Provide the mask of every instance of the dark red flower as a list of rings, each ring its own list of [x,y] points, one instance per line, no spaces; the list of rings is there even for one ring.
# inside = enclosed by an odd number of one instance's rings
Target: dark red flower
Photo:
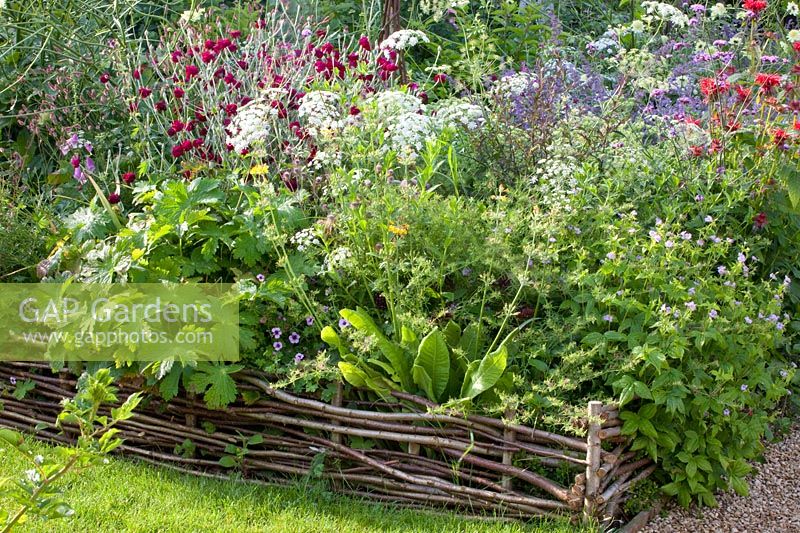
[[[75,155],[71,158],[70,162],[72,167],[77,169],[80,165],[80,157],[77,155]]]
[[[238,39],[241,35],[242,34],[240,30],[232,30],[230,33],[230,37],[233,39]]]
[[[99,78],[99,81],[104,84],[108,83],[110,79],[110,74],[106,72],[102,74],[101,74]]]
[[[689,147],[689,149],[690,154],[694,157],[700,157],[703,155],[704,149],[702,146],[697,145],[693,145]]]
[[[132,184],[135,180],[135,173],[133,172],[126,172],[122,175],[122,179],[124,183],[128,184]]]
[[[203,63],[209,63],[215,59],[216,55],[213,51],[207,50],[206,50],[202,52],[201,57]]]
[[[236,114],[238,109],[236,104],[235,103],[225,104],[224,109],[225,113],[229,116],[232,116]]]
[[[190,64],[185,66],[185,72],[187,81],[196,76],[199,74],[199,69],[196,65]]]
[[[171,52],[171,60],[174,64],[179,62],[182,55],[182,52],[178,50]]]
[[[152,95],[152,91],[150,88],[146,87],[143,87],[139,88],[139,94],[141,98],[147,98],[151,93]]]
[[[117,193],[110,193],[107,198],[109,203],[113,205],[119,203],[121,199],[120,195]]]
[[[361,112],[359,108],[357,106],[353,105],[354,106],[351,106],[349,110],[349,114],[352,116],[356,116],[360,114]]]
[[[182,156],[184,152],[183,148],[182,148],[181,144],[175,144],[171,149],[171,154],[173,157],[178,158]]]
[[[165,101],[161,100],[157,102],[154,106],[157,111],[162,112],[166,110],[167,109],[167,105]]]
[[[180,87],[175,87],[173,91],[173,94],[175,98],[180,99],[184,97],[185,93],[184,89]]]
[[[140,80],[141,78],[141,72],[138,68],[133,71],[132,75],[135,80]]]
[[[765,212],[761,212],[753,217],[754,227],[757,229],[762,229],[766,226],[767,222],[767,216]]]
[[[367,51],[371,51],[372,47],[369,39],[366,35],[362,35],[358,41],[359,45],[363,50]]]
[[[784,130],[780,128],[776,128],[772,134],[772,139],[774,144],[779,147],[785,145],[790,139],[789,134]]]

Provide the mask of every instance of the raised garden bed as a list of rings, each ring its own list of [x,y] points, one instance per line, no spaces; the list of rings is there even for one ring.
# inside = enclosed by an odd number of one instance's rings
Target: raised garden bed
[[[126,442],[119,451],[148,461],[209,476],[222,476],[231,472],[231,464],[249,481],[283,484],[308,475],[328,480],[334,491],[410,507],[447,507],[471,514],[494,514],[523,519],[535,516],[569,515],[602,520],[615,516],[629,486],[656,470],[648,459],[638,459],[618,430],[621,425],[614,407],[591,401],[586,414],[587,437],[562,435],[489,417],[448,413],[420,397],[394,392],[396,403],[370,400],[370,396],[354,390],[345,397],[341,388],[331,404],[273,389],[263,375],[251,372],[236,374],[241,389],[260,392],[260,399],[248,405],[236,403],[223,410],[208,410],[202,402],[185,393],[167,403],[152,394],[133,418],[118,425]],[[59,433],[52,424],[60,411],[59,400],[73,395],[77,378],[65,370],[54,375],[46,365],[7,363],[0,365],[0,380],[32,380],[36,387],[22,400],[3,396],[0,425],[23,430],[37,429],[39,438],[60,442],[70,441],[70,432]],[[123,392],[134,392],[135,386],[122,384]]]

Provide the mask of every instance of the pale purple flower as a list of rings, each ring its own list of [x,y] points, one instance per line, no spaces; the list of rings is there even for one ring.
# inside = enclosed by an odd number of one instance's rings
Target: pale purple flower
[[[464,268],[463,268],[461,272],[462,276],[467,277],[471,275],[473,269],[466,267]]]
[[[275,339],[279,339],[281,337],[282,333],[281,329],[278,327],[274,327],[271,329],[271,333],[272,335]]]
[[[275,351],[279,351],[282,350],[283,346],[283,345],[280,341],[276,341],[273,343],[273,347]]]
[[[314,318],[313,316],[309,316],[307,317],[306,317],[305,321],[307,325],[308,326],[312,326],[314,323]]]
[[[91,154],[93,151],[93,147],[92,143],[87,141],[86,143],[85,141],[84,147],[89,154]]]
[[[748,324],[748,325],[753,323],[753,321],[749,316],[745,316],[744,319],[745,323]]]
[[[696,288],[694,287],[690,287],[687,292],[688,292],[689,295],[694,295],[696,292]]]
[[[84,174],[80,167],[75,167],[73,174],[74,179],[78,181],[79,183],[84,184],[87,180],[87,179]]]
[[[781,370],[779,373],[782,378],[786,378],[788,375],[788,371],[786,370]]]
[[[256,278],[258,282],[263,283],[265,280],[266,279],[264,274],[259,273],[259,274],[256,275]]]
[[[616,259],[616,255],[614,252],[610,252],[606,254],[607,259],[612,260],[612,261]]]
[[[603,320],[610,323],[611,321],[612,323],[614,319],[612,315],[608,314],[607,314],[603,316]]]
[[[701,247],[704,246],[705,242],[703,239],[698,239],[696,242],[697,245]]]
[[[86,160],[86,168],[89,173],[94,173],[96,169],[96,165],[91,157],[87,157]]]
[[[715,235],[711,235],[710,239],[713,243],[717,244],[721,242],[721,238]]]
[[[740,263],[745,263],[747,260],[747,258],[745,254],[741,252],[739,252],[737,256],[737,261]]]
[[[704,221],[707,223],[712,223],[713,221],[713,217],[709,216],[711,215],[707,215],[704,217]]]
[[[700,4],[693,4],[689,6],[691,7],[690,8],[694,13],[699,14],[705,13],[706,9],[704,5]]]
[[[742,392],[746,392],[748,389],[748,385],[746,384],[742,384],[740,388],[740,389]]]
[[[665,243],[665,247],[669,249],[673,248],[674,246],[674,242],[671,240],[667,240]]]
[[[691,311],[695,311],[697,307],[695,302],[694,301],[690,301],[686,303],[685,302],[685,307]]]
[[[714,319],[718,317],[718,311],[714,309],[713,309],[709,311],[709,318]]]
[[[723,415],[727,417],[728,416],[730,415],[730,410],[726,408],[726,409],[723,410]]]
[[[12,376],[12,377],[9,378],[11,385],[16,385],[17,381],[17,378]]]
[[[695,197],[695,201],[699,203],[700,202],[704,201],[705,198],[704,197],[702,194],[697,194]]]
[[[727,268],[723,265],[719,265],[717,268],[717,273],[718,271],[719,275],[726,275],[728,272]]]
[[[686,231],[682,231],[679,235],[683,240],[690,240],[692,239],[692,235],[691,233]]]
[[[289,335],[288,339],[291,344],[298,344],[300,341],[300,336],[297,332],[293,332]]]
[[[781,322],[777,322],[775,325],[776,329],[780,331],[781,331],[784,329],[785,325]]]
[[[300,363],[305,357],[306,356],[302,353],[296,353],[294,357],[295,364],[296,363]]]
[[[342,327],[342,329],[350,326],[350,324],[346,319],[342,318],[338,321],[338,324],[341,329]]]

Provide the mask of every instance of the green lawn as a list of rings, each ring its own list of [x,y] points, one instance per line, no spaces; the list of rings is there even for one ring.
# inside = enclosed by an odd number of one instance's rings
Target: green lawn
[[[579,530],[565,521],[556,523],[539,521],[526,524],[473,520],[381,506],[363,501],[333,496],[318,490],[304,490],[301,485],[291,488],[275,488],[196,477],[130,460],[112,458],[109,464],[68,479],[67,501],[74,507],[76,515],[67,520],[51,522],[32,521],[20,527],[18,531],[65,532],[119,531],[191,533],[205,531],[335,532],[339,533],[421,531],[428,533],[453,532],[571,532]],[[0,450],[0,474],[5,475],[20,473],[23,465],[16,453],[9,450]],[[45,446],[36,444],[41,453],[48,453]]]

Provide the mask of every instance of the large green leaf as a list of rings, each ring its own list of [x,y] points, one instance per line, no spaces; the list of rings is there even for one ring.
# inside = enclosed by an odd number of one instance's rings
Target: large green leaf
[[[367,335],[375,338],[378,348],[394,369],[400,384],[404,390],[410,390],[412,384],[410,370],[411,364],[405,352],[402,348],[388,339],[378,327],[365,310],[359,307],[356,310],[344,309],[340,311],[340,315],[344,318],[357,330]]]
[[[461,394],[462,398],[471,399],[491,388],[498,382],[506,368],[507,364],[507,350],[505,342],[495,351],[485,355],[482,360],[471,362],[467,370],[462,387]]]
[[[437,327],[421,340],[413,368],[414,382],[422,389],[431,400],[438,401],[447,386],[450,369],[450,357],[445,336],[439,329]]]

